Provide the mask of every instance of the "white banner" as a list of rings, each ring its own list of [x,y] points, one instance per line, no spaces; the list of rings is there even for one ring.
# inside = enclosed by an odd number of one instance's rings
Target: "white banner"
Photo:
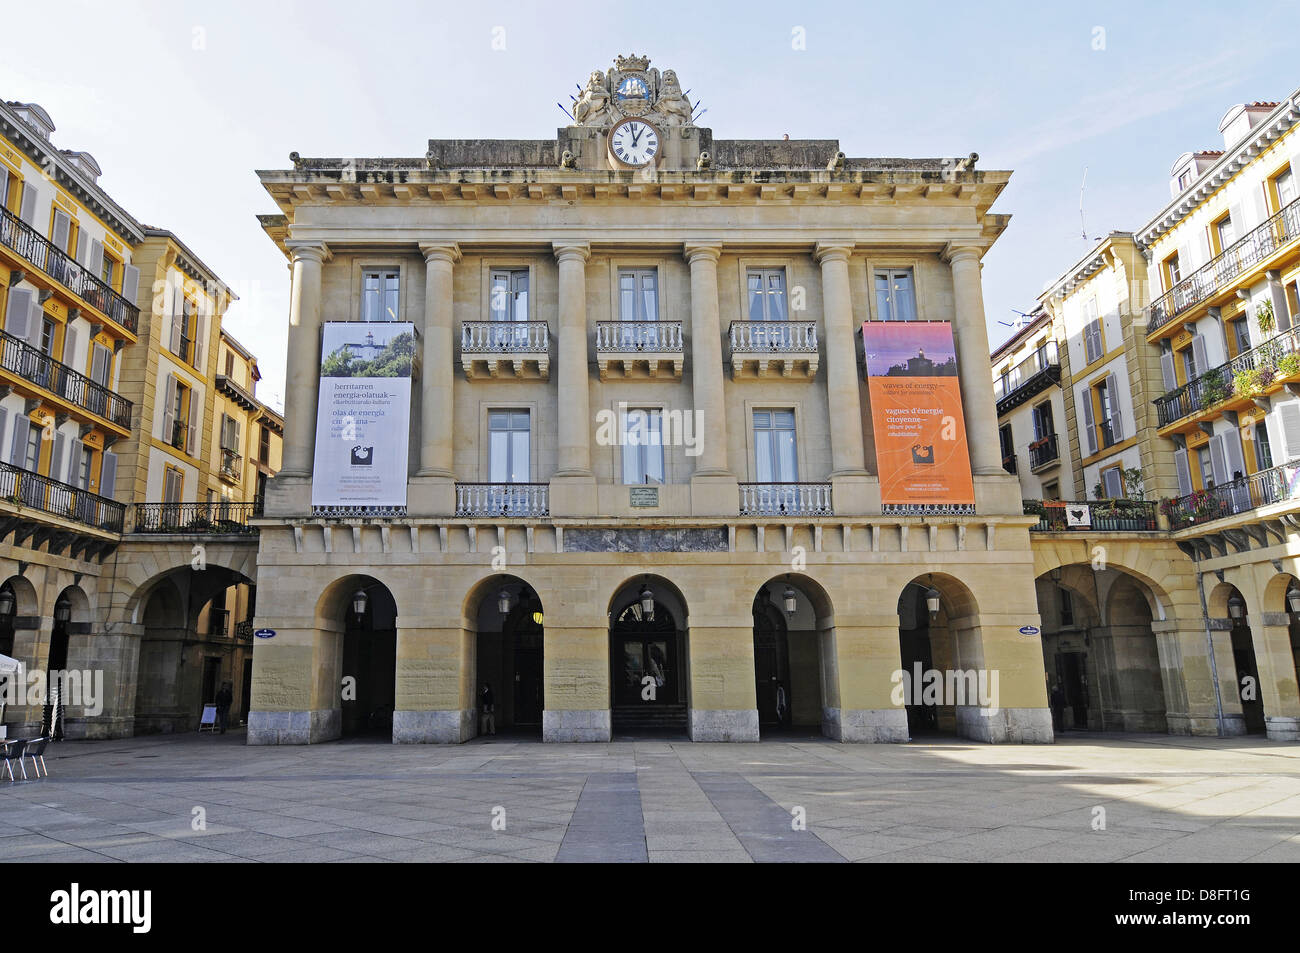
[[[331,322],[324,324],[312,494],[312,506],[406,506],[407,487],[414,325],[402,322]]]

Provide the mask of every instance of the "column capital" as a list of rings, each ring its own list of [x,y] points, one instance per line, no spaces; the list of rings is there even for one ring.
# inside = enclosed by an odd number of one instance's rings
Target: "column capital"
[[[590,258],[590,246],[589,242],[565,241],[552,242],[553,253],[558,262],[562,263],[566,261],[577,260],[585,263]]]
[[[697,259],[710,261],[715,263],[719,260],[722,249],[722,240],[712,241],[690,242],[684,243],[684,256],[689,264],[694,264]]]
[[[287,240],[284,245],[289,250],[292,261],[305,260],[310,260],[322,263],[331,259],[333,254],[324,242],[303,240]]]
[[[847,261],[852,255],[854,248],[853,243],[829,243],[817,242],[814,251],[814,258],[818,263],[823,265],[832,261]]]
[[[949,242],[945,246],[941,257],[951,264],[972,260],[978,264],[982,258],[983,250],[979,245],[972,243],[959,243]]]
[[[454,264],[462,258],[458,243],[452,242],[420,242],[419,247],[427,265],[436,261],[444,261]]]

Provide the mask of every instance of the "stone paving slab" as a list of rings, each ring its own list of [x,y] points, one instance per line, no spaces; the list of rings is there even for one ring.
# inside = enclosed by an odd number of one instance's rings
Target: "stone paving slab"
[[[1148,735],[1069,735],[1053,746],[983,746],[955,739],[903,745],[848,745],[808,740],[703,745],[662,739],[594,745],[548,745],[507,738],[456,746],[401,746],[359,740],[295,748],[246,747],[234,732],[224,736],[166,736],[102,742],[62,742],[47,749],[50,778],[0,785],[0,861],[8,863],[303,862],[525,863],[576,862],[732,863],[769,862],[1300,862],[1300,746],[1253,739],[1201,739]],[[807,830],[791,827],[794,807],[805,809]],[[494,808],[504,808],[504,830],[493,829]],[[1105,829],[1094,829],[1099,808],[1104,809]]]

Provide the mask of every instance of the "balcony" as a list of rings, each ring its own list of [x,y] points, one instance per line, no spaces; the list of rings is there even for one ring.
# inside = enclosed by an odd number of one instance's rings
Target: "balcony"
[[[251,643],[254,636],[254,624],[252,619],[240,621],[235,624],[233,636],[236,641],[239,641]]]
[[[1300,379],[1300,328],[1293,328],[1276,335],[1257,347],[1242,353],[1232,360],[1201,375],[1187,384],[1156,399],[1158,428],[1163,428],[1222,406],[1224,410],[1244,407],[1253,401]]]
[[[779,321],[736,321],[731,323],[729,333],[733,378],[781,376],[787,378],[799,377],[811,380],[816,375],[819,364],[819,354],[816,323],[812,321]]]
[[[1300,236],[1300,199],[1286,206],[1196,271],[1180,281],[1148,307],[1147,336],[1154,335],[1170,324],[1181,314],[1232,286],[1244,274],[1262,265],[1275,254]]]
[[[600,380],[606,381],[611,373],[622,378],[681,380],[683,371],[684,356],[682,322],[677,320],[658,321],[628,321],[596,322],[596,350]]]
[[[1029,446],[1029,455],[1031,472],[1036,472],[1055,465],[1059,462],[1058,434],[1053,433],[1036,441]]]
[[[34,509],[112,533],[121,533],[124,521],[125,505],[39,474],[5,463],[0,463],[0,498],[10,503]]]
[[[544,517],[549,514],[548,490],[550,485],[543,483],[456,483],[456,516],[479,518],[529,518]]]
[[[739,485],[740,500],[739,515],[744,516],[775,517],[800,516],[832,516],[833,512],[831,483],[807,483],[784,482],[780,483],[743,483]]]
[[[1178,530],[1248,512],[1257,508],[1300,498],[1300,464],[1285,464],[1184,496],[1165,501],[1160,510],[1169,518],[1171,529]]]
[[[995,381],[994,387],[997,412],[999,416],[1024,403],[1047,388],[1059,384],[1061,372],[1056,341],[1051,341],[1024,360],[1020,362]]]
[[[545,380],[549,379],[549,326],[545,321],[462,321],[461,364],[468,380],[484,376],[495,378],[502,375]]]
[[[222,447],[219,475],[225,482],[236,484],[240,483],[242,479],[242,456],[236,451]]]
[[[1039,524],[1030,527],[1032,532],[1121,531],[1157,531],[1159,527],[1155,503],[1150,501],[1114,499],[1095,501],[1051,501],[1025,500],[1023,506],[1025,515],[1038,516]]]
[[[199,503],[136,503],[132,533],[143,534],[233,535],[257,535],[257,527],[249,525],[249,519],[257,515],[256,504],[247,502],[214,501]]]
[[[7,210],[0,207],[0,244],[10,249],[77,297],[133,335],[137,333],[139,309],[100,279],[87,271],[70,256],[59,249],[37,231]]]
[[[106,387],[83,375],[6,332],[0,331],[0,369],[15,375],[124,430],[130,429],[132,404]]]
[[[1003,457],[1002,462],[1003,469],[1008,473],[1014,475],[1018,472],[1017,458],[1014,453]]]

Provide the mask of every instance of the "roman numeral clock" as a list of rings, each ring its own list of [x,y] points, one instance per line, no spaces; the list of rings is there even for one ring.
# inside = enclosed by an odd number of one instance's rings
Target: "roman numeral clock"
[[[649,123],[639,118],[627,118],[618,122],[611,128],[608,138],[608,146],[611,157],[618,165],[627,168],[642,168],[652,163],[658,154],[660,139],[658,131]]]

